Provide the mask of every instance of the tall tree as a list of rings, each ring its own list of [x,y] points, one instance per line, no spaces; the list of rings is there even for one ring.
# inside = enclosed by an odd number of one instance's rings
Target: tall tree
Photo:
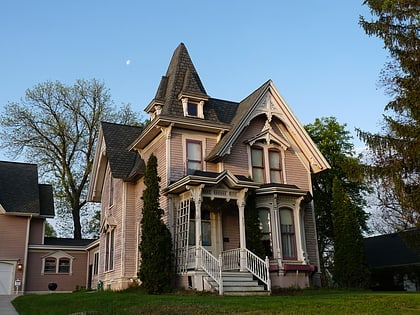
[[[246,244],[248,249],[261,258],[265,260],[266,252],[262,240],[263,235],[262,232],[261,223],[259,219],[259,215],[256,206],[256,196],[255,191],[250,191],[247,197],[245,208],[245,220],[246,240]]]
[[[141,255],[141,263],[139,273],[139,278],[149,294],[159,294],[167,290],[171,287],[174,275],[172,243],[170,231],[162,220],[163,212],[159,205],[159,183],[160,179],[157,174],[157,158],[152,154],[148,160],[144,177],[144,182],[146,186],[142,196],[143,204],[141,226],[141,240],[139,248]]]
[[[383,128],[380,133],[371,133],[358,130],[359,137],[366,143],[373,156],[371,173],[374,179],[380,184],[379,194],[380,207],[394,229],[398,230],[414,226],[420,226],[420,102],[420,4],[418,0],[366,0],[363,4],[368,6],[373,17],[369,22],[365,17],[360,17],[360,24],[369,36],[375,36],[384,41],[384,48],[389,52],[390,60],[386,65],[381,74],[380,80],[392,100],[385,107],[385,112],[383,116]]]
[[[334,263],[333,272],[334,280],[340,287],[353,288],[364,288],[368,286],[369,282],[369,271],[366,262],[365,256],[364,241],[358,220],[357,210],[351,201],[348,194],[344,191],[344,186],[336,176],[333,181],[332,194],[333,225],[334,233]]]
[[[314,175],[312,179],[316,222],[318,234],[318,243],[319,253],[323,275],[323,285],[327,285],[327,271],[332,268],[335,235],[333,227],[333,213],[332,209],[333,189],[333,184],[334,178],[338,178],[342,183],[357,214],[357,223],[361,230],[367,230],[367,215],[364,209],[366,205],[365,195],[369,192],[369,187],[365,181],[363,164],[361,162],[361,156],[356,156],[350,134],[345,124],[340,125],[334,117],[324,117],[322,118],[317,118],[313,124],[305,125],[305,128],[322,153],[330,163],[331,169],[325,171]]]
[[[92,167],[95,144],[99,130],[99,123],[102,119],[124,123],[133,123],[136,118],[129,105],[124,105],[120,113],[114,108],[109,91],[101,81],[93,80],[78,80],[72,85],[66,85],[57,81],[41,83],[26,91],[25,97],[19,102],[8,103],[0,116],[0,137],[1,147],[8,149],[9,154],[16,156],[23,154],[26,160],[37,164],[42,176],[52,182],[59,213],[70,213],[73,220],[73,235],[76,240],[82,238],[81,215],[81,210],[86,203],[86,191]]]

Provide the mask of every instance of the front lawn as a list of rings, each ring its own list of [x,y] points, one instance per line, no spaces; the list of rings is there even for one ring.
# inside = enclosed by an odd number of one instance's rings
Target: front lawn
[[[98,292],[79,292],[67,294],[56,293],[43,295],[25,295],[17,298],[12,302],[20,315],[67,315],[73,313],[102,315],[121,314],[127,315],[134,314],[239,314],[341,314],[420,314],[420,293],[394,292],[390,293],[363,291],[315,290],[291,291],[281,294],[264,297],[224,297],[213,295],[186,292],[162,295],[148,295],[137,289],[132,289],[127,291],[117,292],[106,291]]]

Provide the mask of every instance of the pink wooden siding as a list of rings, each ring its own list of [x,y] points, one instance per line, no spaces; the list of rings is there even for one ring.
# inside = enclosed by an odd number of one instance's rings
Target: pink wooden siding
[[[294,150],[291,148],[285,152],[285,171],[287,180],[287,184],[295,185],[302,189],[310,190],[310,183],[308,182],[310,177],[309,172],[304,166]]]
[[[216,139],[212,138],[206,138],[206,149],[204,158],[208,155],[217,143],[216,144]],[[215,163],[206,162],[206,170],[210,172],[216,172],[218,171],[217,164]]]
[[[30,225],[30,229],[29,244],[43,244],[43,235],[44,223],[45,219],[37,218],[32,218],[31,221]]]
[[[223,250],[235,249],[240,247],[239,227],[238,210],[236,209],[224,209],[222,215],[222,219],[223,241]]]
[[[21,216],[0,215],[0,234],[1,238],[0,255],[0,259],[19,259],[23,262],[25,257],[27,230],[27,225],[30,218]]]
[[[244,131],[232,147],[230,155],[225,158],[224,162],[225,168],[230,170],[233,174],[238,175],[250,176],[249,169],[248,161],[249,157],[248,149],[248,144],[243,142],[247,140],[259,133],[262,129],[266,120],[257,116],[251,123]]]
[[[181,178],[185,175],[185,162],[183,156],[183,151],[182,136],[181,134],[177,132],[173,132],[172,134],[171,141],[171,150],[170,175],[170,179],[173,181],[177,180]]]
[[[50,253],[53,253],[57,250],[51,249],[53,250],[30,250],[28,254],[28,265],[31,266],[31,272],[27,274],[26,286],[25,291],[28,292],[41,291],[48,292],[48,283],[54,282],[58,284],[56,291],[73,291],[77,287],[81,288],[86,286],[87,274],[87,251],[66,251],[66,253],[74,257],[72,268],[73,274],[61,274],[55,273],[42,275],[42,257]]]

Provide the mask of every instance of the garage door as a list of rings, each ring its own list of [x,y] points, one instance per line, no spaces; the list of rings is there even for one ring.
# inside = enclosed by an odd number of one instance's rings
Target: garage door
[[[8,263],[4,263],[0,262],[0,295],[8,295],[12,293],[12,281],[13,265]]]

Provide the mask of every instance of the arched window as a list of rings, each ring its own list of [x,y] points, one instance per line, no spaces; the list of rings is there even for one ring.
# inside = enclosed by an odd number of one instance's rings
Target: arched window
[[[49,257],[45,259],[44,268],[44,273],[56,273],[56,258],[53,257]]]
[[[72,274],[72,264],[74,257],[63,251],[55,251],[57,252],[50,253],[42,257],[42,265],[41,274],[61,273],[68,274]]]
[[[295,228],[293,217],[293,210],[286,208],[280,208],[280,219],[281,239],[283,259],[297,259],[296,251]]]
[[[70,271],[70,259],[68,258],[61,258],[59,259],[58,272],[61,273],[69,273]]]
[[[273,183],[282,183],[281,174],[281,154],[279,150],[278,149],[270,148],[268,152],[269,153],[269,157],[270,177],[270,182]]]
[[[262,239],[261,239],[263,246],[265,250],[265,256],[272,258],[273,254],[271,242],[271,229],[270,210],[267,208],[259,208],[258,211],[260,228],[262,236]]]
[[[263,183],[264,181],[264,157],[263,148],[262,148],[258,146],[253,146],[251,149],[251,153],[252,173],[252,179],[257,182]]]

